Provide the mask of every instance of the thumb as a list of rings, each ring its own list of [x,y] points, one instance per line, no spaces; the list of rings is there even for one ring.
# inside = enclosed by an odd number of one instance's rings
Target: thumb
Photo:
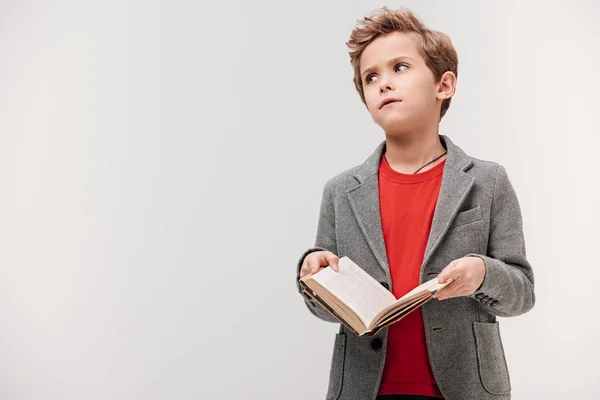
[[[325,265],[329,265],[335,272],[339,272],[338,262],[339,260],[338,256],[334,254],[329,252],[324,255],[325,261]]]
[[[335,272],[339,272],[339,268],[338,261],[337,257],[334,258],[333,257],[329,263],[329,265]]]
[[[449,277],[448,278],[448,274],[447,274],[444,269],[437,277],[438,283],[445,283]]]
[[[447,266],[437,275],[438,283],[445,283],[451,278],[452,278],[450,270],[455,267],[458,262],[458,260],[456,260],[452,262]]]

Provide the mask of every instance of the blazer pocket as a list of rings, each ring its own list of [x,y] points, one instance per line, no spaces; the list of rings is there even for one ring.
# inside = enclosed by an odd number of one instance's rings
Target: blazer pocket
[[[336,334],[331,366],[330,371],[330,376],[328,389],[326,397],[327,400],[335,400],[339,398],[341,392],[343,380],[346,348],[346,333],[339,333]]]
[[[482,212],[480,206],[473,207],[474,208],[457,213],[449,229],[454,229],[472,223],[482,220]]]
[[[510,393],[511,387],[509,375],[499,329],[499,323],[497,322],[474,322],[473,325],[479,374],[483,386],[486,391],[492,394],[498,395]]]

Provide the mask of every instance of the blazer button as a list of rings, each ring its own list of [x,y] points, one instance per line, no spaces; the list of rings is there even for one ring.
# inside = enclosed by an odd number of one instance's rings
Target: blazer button
[[[488,297],[487,295],[483,297],[482,302],[487,302],[489,299],[489,295]]]
[[[497,300],[493,300],[495,301],[491,302],[490,306],[493,307],[495,307],[498,303],[499,305],[499,301]]]
[[[475,295],[475,297],[477,300],[481,300],[484,296],[484,294],[483,293],[479,293]]]
[[[380,282],[381,285],[387,290],[389,290],[389,285],[385,282]]]
[[[372,349],[377,350],[381,349],[383,344],[381,339],[379,338],[375,338],[371,340],[371,344],[370,344]]]

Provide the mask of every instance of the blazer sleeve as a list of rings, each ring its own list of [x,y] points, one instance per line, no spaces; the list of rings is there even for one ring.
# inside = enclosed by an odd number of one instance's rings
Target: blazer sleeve
[[[499,165],[494,186],[490,220],[490,229],[487,254],[469,254],[469,256],[478,256],[484,261],[486,270],[484,279],[481,285],[471,296],[480,302],[483,308],[491,314],[502,317],[508,317],[520,315],[530,310],[535,305],[534,278],[532,268],[526,257],[526,252],[520,207],[516,194],[503,166]]]
[[[322,320],[329,322],[340,322],[320,305],[311,299],[307,294],[303,293],[299,282],[300,276],[300,271],[305,257],[312,252],[317,251],[327,250],[337,255],[337,249],[335,231],[335,218],[333,198],[333,193],[330,180],[325,185],[323,190],[319,216],[315,246],[305,251],[301,256],[296,267],[296,281],[297,289],[304,299],[305,304],[311,313]]]

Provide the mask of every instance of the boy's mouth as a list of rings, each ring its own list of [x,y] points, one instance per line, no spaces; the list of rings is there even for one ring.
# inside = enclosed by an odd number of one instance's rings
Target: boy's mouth
[[[389,104],[391,104],[397,102],[401,102],[401,100],[396,98],[390,97],[391,98],[384,99],[380,104],[380,109]]]

